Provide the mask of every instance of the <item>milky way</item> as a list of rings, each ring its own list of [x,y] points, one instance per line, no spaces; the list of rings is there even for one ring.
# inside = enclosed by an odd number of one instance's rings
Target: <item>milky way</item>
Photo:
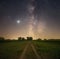
[[[34,18],[35,20],[34,15],[34,13],[33,13],[35,9],[35,6],[33,6],[34,0],[31,0],[29,3],[28,7],[29,17],[30,18],[29,25],[29,36],[33,36],[34,38],[33,26],[34,28],[33,23],[35,22]]]
[[[7,38],[13,39],[19,37],[23,37],[32,36],[34,38],[48,38],[46,39],[51,38],[56,38],[54,39],[59,38],[60,38],[60,0],[1,0],[0,3],[0,36]]]
[[[41,33],[43,33],[44,30],[46,26],[45,26],[45,23],[43,21],[38,21],[36,17],[37,17],[37,15],[35,16],[34,11],[35,11],[36,5],[35,2],[37,2],[35,0],[30,0],[28,6],[29,19],[30,21],[29,21],[29,36],[31,36],[35,38],[42,34]],[[40,34],[39,34],[40,33]]]

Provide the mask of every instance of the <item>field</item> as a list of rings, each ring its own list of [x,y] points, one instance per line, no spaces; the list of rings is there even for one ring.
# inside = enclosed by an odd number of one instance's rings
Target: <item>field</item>
[[[40,56],[41,56],[41,59],[60,59],[60,41],[36,41],[34,42],[35,48]]]
[[[40,41],[37,40],[33,41],[18,41],[4,42],[0,42],[0,59],[60,59],[60,41]]]
[[[21,41],[13,41],[11,42],[6,42],[0,43],[0,59],[18,59],[18,57],[22,52],[26,45],[26,42],[21,42],[23,41],[19,42]]]

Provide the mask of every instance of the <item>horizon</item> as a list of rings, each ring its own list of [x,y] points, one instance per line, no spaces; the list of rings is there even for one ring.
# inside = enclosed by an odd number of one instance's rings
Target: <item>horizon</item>
[[[40,38],[42,37],[34,38],[32,36],[32,40],[39,40],[37,39],[44,40],[60,40],[60,38]],[[20,39],[24,38],[26,40],[28,39],[26,38],[31,36],[24,37],[23,37],[20,36],[20,37],[15,38],[10,38],[0,37],[1,38],[5,40],[18,40],[18,38],[20,38],[21,37],[22,38]]]

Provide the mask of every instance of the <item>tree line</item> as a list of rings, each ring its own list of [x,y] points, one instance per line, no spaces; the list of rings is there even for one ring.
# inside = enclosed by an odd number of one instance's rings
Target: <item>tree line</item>
[[[34,40],[33,37],[27,37],[26,39],[23,37],[18,37],[17,41],[18,40],[19,41],[30,40]],[[54,41],[55,40],[60,41],[60,39],[43,39],[43,40],[40,38],[39,38],[35,40],[42,41]],[[11,41],[11,39],[7,39],[3,38],[5,37],[0,37],[0,42],[5,41]],[[14,39],[12,39],[12,40],[16,40]]]

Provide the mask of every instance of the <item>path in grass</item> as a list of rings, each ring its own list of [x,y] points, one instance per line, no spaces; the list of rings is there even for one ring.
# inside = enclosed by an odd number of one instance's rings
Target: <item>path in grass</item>
[[[38,54],[34,46],[31,42],[28,42],[28,44],[26,46],[19,59],[41,59],[41,58]]]
[[[26,46],[19,59],[24,59],[25,54],[29,45],[29,42]]]
[[[41,56],[39,56],[33,44],[31,42],[31,46],[37,58],[37,59],[41,59]]]

